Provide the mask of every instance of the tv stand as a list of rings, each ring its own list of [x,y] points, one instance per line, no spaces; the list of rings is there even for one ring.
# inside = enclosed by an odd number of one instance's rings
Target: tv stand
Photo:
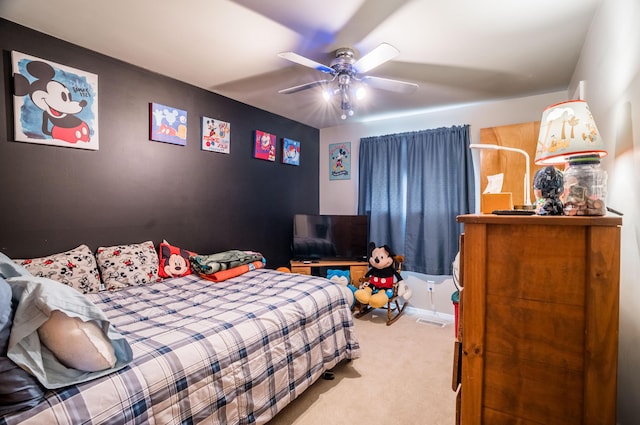
[[[348,268],[350,272],[350,280],[353,285],[359,286],[360,280],[367,272],[369,268],[367,261],[349,260],[315,260],[311,261],[291,260],[290,265],[291,271],[294,273],[309,275],[313,275],[312,270],[314,268],[321,268],[319,267],[344,269]]]

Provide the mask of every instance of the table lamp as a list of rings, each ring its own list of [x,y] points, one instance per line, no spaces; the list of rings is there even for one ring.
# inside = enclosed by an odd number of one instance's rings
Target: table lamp
[[[565,215],[606,215],[605,199],[606,193],[606,172],[600,169],[600,159],[608,154],[604,148],[604,144],[587,103],[582,100],[571,100],[549,106],[544,111],[542,116],[535,160],[535,165],[563,165],[564,171],[564,192],[562,196]],[[564,163],[568,165],[565,169]]]

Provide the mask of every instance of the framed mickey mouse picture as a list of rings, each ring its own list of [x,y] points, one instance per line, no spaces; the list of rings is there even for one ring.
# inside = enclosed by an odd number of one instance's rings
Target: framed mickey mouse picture
[[[14,115],[15,141],[93,150],[99,149],[98,115],[98,79],[97,75],[19,52],[11,51],[14,88],[13,96],[14,104]]]
[[[268,161],[275,161],[276,155],[276,135],[272,134],[262,131],[256,130],[254,134],[254,148],[253,152],[254,158],[260,159]]]
[[[282,163],[287,164],[298,166],[300,165],[300,142],[286,138],[282,138]]]
[[[349,180],[351,177],[351,142],[345,142],[343,143],[329,144],[329,172],[330,180]]]
[[[157,103],[150,103],[150,140],[180,145],[185,146],[187,139],[187,111]]]

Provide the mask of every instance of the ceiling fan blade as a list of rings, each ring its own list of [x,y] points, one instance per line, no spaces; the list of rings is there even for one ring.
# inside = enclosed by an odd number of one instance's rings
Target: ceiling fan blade
[[[374,68],[390,60],[399,54],[399,50],[387,43],[382,43],[355,62],[353,66],[358,73],[365,73]]]
[[[417,84],[408,82],[384,78],[371,76],[365,76],[361,80],[371,87],[378,89],[397,92],[406,94],[415,92],[418,88]]]
[[[328,47],[328,51],[334,51],[339,48],[352,45],[363,40],[386,21],[401,10],[408,4],[413,2],[413,0],[362,0],[356,12],[351,14],[350,18],[345,22],[340,30],[336,33],[333,41]]]
[[[333,74],[335,73],[334,69],[320,63],[312,60],[293,52],[284,52],[277,55],[282,58],[301,65],[321,71],[326,73]]]
[[[325,84],[329,83],[329,81],[327,80],[320,80],[312,82],[311,82],[296,86],[284,89],[278,91],[278,93],[283,94],[289,94],[297,92],[315,87]]]

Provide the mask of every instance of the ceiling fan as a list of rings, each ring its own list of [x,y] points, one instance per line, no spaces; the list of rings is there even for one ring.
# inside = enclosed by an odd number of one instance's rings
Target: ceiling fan
[[[356,97],[361,96],[365,87],[369,87],[402,93],[411,93],[418,89],[418,85],[413,83],[373,76],[362,75],[395,57],[399,52],[396,48],[387,43],[382,43],[356,61],[354,49],[348,48],[341,48],[336,51],[334,60],[327,66],[293,52],[278,53],[278,56],[290,61],[332,75],[331,79],[319,80],[277,91],[282,94],[289,94],[319,86],[324,86],[323,96],[328,100],[335,95],[340,95],[340,101],[343,119],[353,114],[351,98],[354,93]],[[337,81],[337,87],[331,89],[332,83]]]

